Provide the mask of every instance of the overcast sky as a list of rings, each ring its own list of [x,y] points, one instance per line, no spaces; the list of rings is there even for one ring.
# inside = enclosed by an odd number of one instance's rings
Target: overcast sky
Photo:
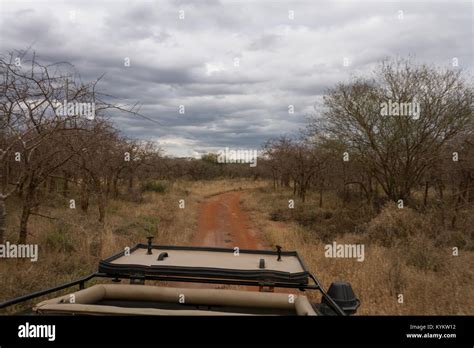
[[[73,64],[86,82],[106,73],[100,84],[102,91],[117,96],[121,102],[142,103],[141,113],[158,121],[160,125],[145,119],[121,114],[111,115],[116,127],[129,137],[156,141],[170,155],[193,156],[227,147],[238,149],[258,149],[266,139],[283,134],[295,135],[304,125],[306,116],[313,114],[326,89],[350,78],[369,74],[377,63],[388,57],[413,57],[419,61],[450,67],[454,58],[458,59],[459,67],[473,72],[473,1],[257,1],[120,1],[40,1],[0,0],[0,53],[31,47],[43,62],[67,61]],[[179,114],[179,105],[184,105],[185,113]],[[289,114],[289,105],[294,105],[294,114]],[[125,66],[125,58],[130,59],[130,67]]]

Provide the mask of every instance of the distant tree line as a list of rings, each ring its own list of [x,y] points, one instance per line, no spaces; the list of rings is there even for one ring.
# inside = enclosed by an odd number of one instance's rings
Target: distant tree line
[[[246,164],[218,163],[216,153],[204,154],[201,159],[166,157],[154,143],[128,139],[119,133],[108,118],[111,112],[126,112],[133,116],[141,116],[132,108],[126,109],[109,101],[109,97],[98,89],[100,78],[88,83],[83,83],[71,65],[64,63],[42,65],[33,56],[26,60],[26,54],[13,53],[0,58],[0,242],[4,241],[7,215],[6,202],[13,196],[21,202],[20,224],[18,228],[18,241],[25,244],[29,233],[28,224],[31,215],[43,216],[40,208],[50,194],[59,194],[68,202],[74,192],[78,198],[78,209],[84,213],[88,212],[91,199],[96,203],[99,223],[105,223],[108,199],[141,197],[141,186],[153,180],[236,178],[270,179],[275,189],[283,187],[291,189],[295,197],[305,201],[309,191],[319,193],[319,205],[323,207],[325,191],[335,191],[346,201],[355,192],[375,206],[386,200],[410,202],[414,191],[422,192],[424,205],[428,204],[430,190],[437,192],[437,200],[453,202],[455,211],[474,200],[474,131],[472,118],[473,100],[472,90],[459,71],[438,69],[424,65],[414,65],[407,61],[395,61],[383,63],[372,79],[357,79],[347,84],[340,84],[329,90],[324,99],[324,109],[313,117],[298,139],[283,136],[269,140],[264,144],[256,168]],[[420,117],[392,116],[380,113],[383,103],[411,102],[415,100],[419,103]],[[79,113],[79,108],[65,109],[64,101],[73,106],[93,105],[94,115]]]

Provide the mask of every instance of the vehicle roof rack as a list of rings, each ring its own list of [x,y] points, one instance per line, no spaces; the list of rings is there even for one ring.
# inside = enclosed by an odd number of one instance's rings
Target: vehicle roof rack
[[[161,276],[192,277],[196,282],[200,279],[218,279],[240,281],[274,283],[284,283],[291,287],[298,287],[308,284],[309,274],[303,262],[296,251],[243,250],[227,248],[183,246],[164,246],[148,244],[138,244],[132,248],[125,250],[99,262],[99,272],[115,277],[157,277]]]
[[[129,279],[136,282],[137,280],[142,284],[147,280],[235,285],[277,288],[294,288],[302,291],[311,290],[318,290],[327,304],[339,315],[347,315],[326,292],[317,278],[308,271],[304,263],[296,251],[283,251],[280,246],[277,251],[261,250],[254,250],[207,247],[179,246],[161,246],[152,244],[152,238],[148,238],[148,244],[137,244],[133,248],[124,250],[110,257],[100,261],[98,271],[82,278],[51,288],[35,292],[0,303],[0,309],[67,288],[79,285],[79,289],[84,289],[86,282],[94,278],[111,278],[113,282],[122,279]]]

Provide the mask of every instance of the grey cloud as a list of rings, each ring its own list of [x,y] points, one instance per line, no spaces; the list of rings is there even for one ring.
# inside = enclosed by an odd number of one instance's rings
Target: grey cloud
[[[172,155],[190,155],[226,146],[233,147],[259,148],[267,138],[285,133],[294,134],[304,125],[305,119],[328,88],[357,75],[368,75],[381,59],[397,56],[413,56],[419,61],[450,67],[452,58],[457,57],[461,67],[472,73],[473,55],[472,37],[473,7],[472,2],[456,1],[416,2],[330,1],[262,2],[238,1],[108,1],[47,1],[2,0],[0,17],[1,55],[15,49],[24,49],[32,44],[38,58],[46,62],[67,61],[74,65],[84,81],[90,81],[105,73],[99,86],[103,92],[118,97],[117,102],[133,104],[141,101],[141,114],[158,121],[160,126],[142,118],[114,112],[109,116],[124,134],[131,137],[156,140]],[[77,21],[71,22],[67,16],[71,10],[77,11]],[[178,107],[182,103],[186,108],[186,115],[178,115]],[[288,115],[288,104],[295,105],[295,115]],[[185,20],[180,20],[177,14],[180,9],[185,10]],[[130,57],[131,67],[124,67],[124,57]],[[350,58],[350,66],[344,67],[342,63],[344,57]],[[294,11],[294,21],[287,16],[289,10]],[[398,19],[399,11],[403,11],[403,20]],[[239,58],[239,66],[234,65],[234,58]]]
[[[273,34],[263,34],[249,45],[249,50],[263,50],[272,49],[273,46],[277,44],[281,41],[281,35]]]

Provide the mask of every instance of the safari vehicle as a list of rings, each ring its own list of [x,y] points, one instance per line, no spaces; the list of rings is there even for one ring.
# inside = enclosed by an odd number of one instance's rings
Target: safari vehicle
[[[0,304],[0,309],[78,285],[80,290],[37,303],[29,312],[35,315],[300,315],[346,315],[355,313],[360,304],[348,282],[333,282],[326,293],[317,278],[308,271],[298,253],[294,251],[284,251],[278,246],[276,251],[242,250],[208,247],[166,246],[152,245],[152,237],[148,237],[148,244],[141,244],[100,261],[98,271],[88,276],[65,284],[10,300]],[[227,288],[179,287],[170,286],[170,283],[222,284]],[[321,303],[312,304],[304,293],[311,290],[321,292]],[[96,284],[86,288],[86,283],[95,278],[109,278],[112,282]],[[256,286],[261,291],[252,291],[246,287]],[[291,293],[286,293],[279,289],[290,289]],[[151,281],[160,281],[148,286]],[[236,287],[230,290],[228,285]]]

